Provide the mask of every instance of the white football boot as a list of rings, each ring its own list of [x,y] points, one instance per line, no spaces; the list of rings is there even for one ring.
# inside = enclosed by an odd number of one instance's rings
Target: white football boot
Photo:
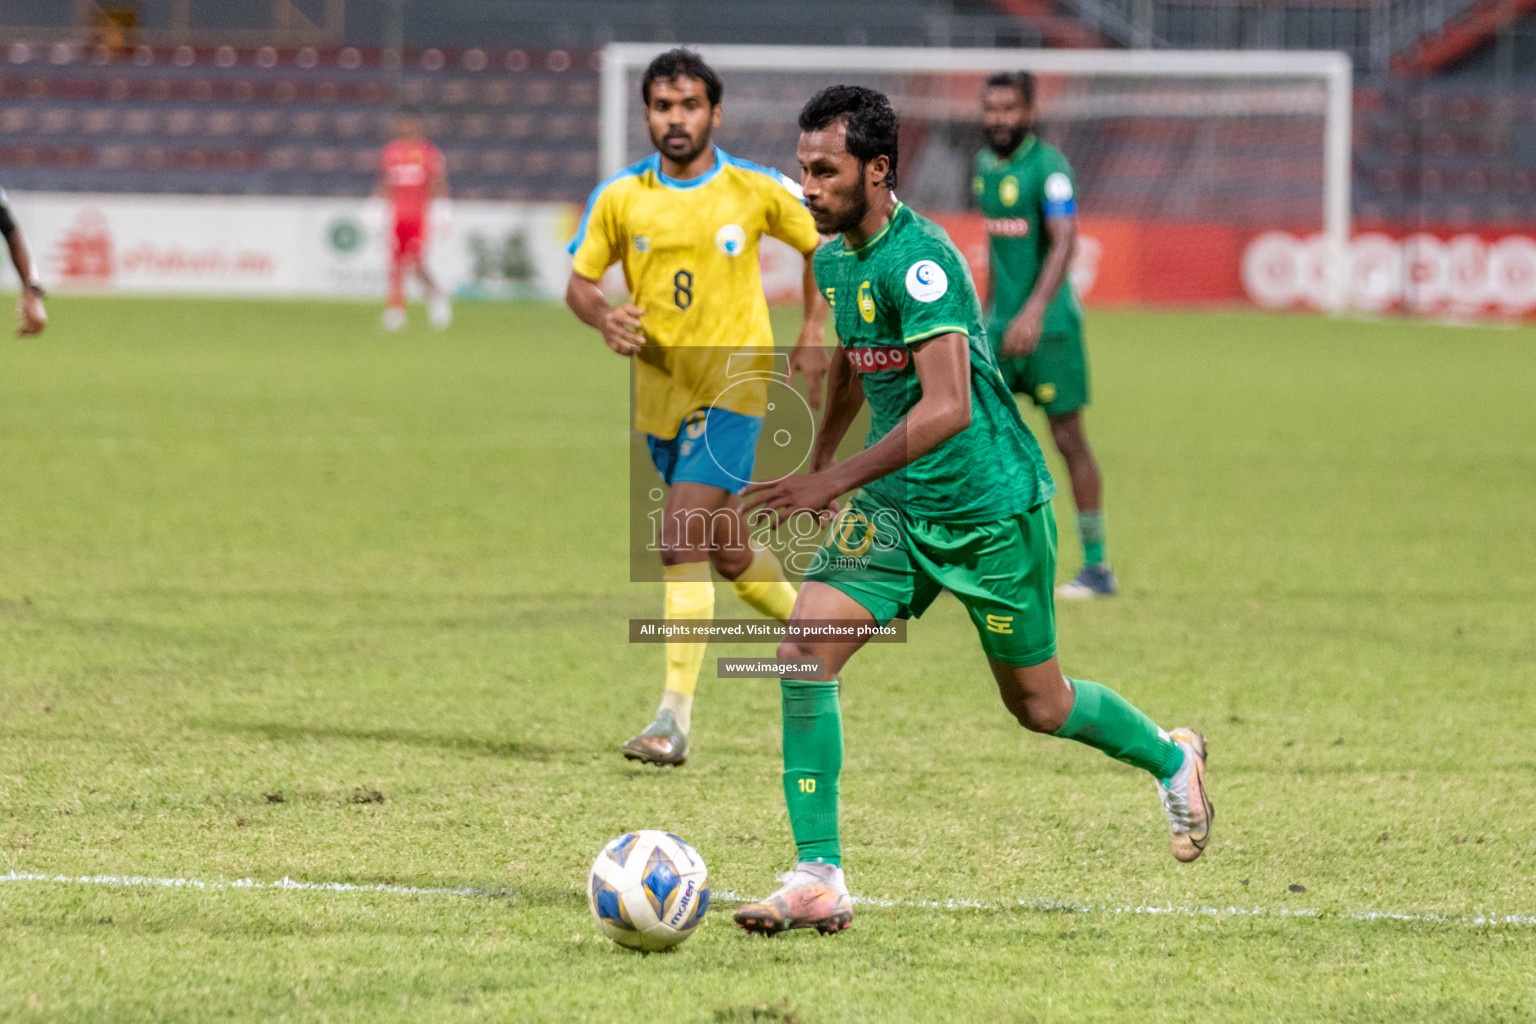
[[[1172,730],[1170,736],[1185,751],[1184,763],[1171,779],[1157,781],[1157,790],[1169,823],[1173,855],[1181,862],[1191,862],[1199,858],[1208,844],[1215,810],[1206,790],[1206,738],[1194,729],[1183,727]]]
[[[429,321],[434,328],[441,330],[450,326],[452,321],[452,310],[450,302],[446,295],[438,294],[429,302]]]
[[[822,863],[800,862],[791,873],[781,876],[782,886],[763,901],[746,905],[733,912],[733,920],[748,933],[773,935],[786,930],[812,928],[823,934],[833,934],[849,928],[852,917],[851,900],[841,868]]]

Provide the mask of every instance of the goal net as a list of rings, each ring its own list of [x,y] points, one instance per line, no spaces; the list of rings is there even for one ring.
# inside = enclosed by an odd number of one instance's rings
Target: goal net
[[[1344,271],[1349,229],[1351,64],[1344,54],[1315,52],[909,49],[705,45],[697,48],[725,80],[724,118],[716,141],[729,153],[799,176],[795,156],[797,111],[816,90],[833,83],[865,84],[889,95],[902,120],[898,195],[945,225],[980,275],[985,271],[985,230],[971,198],[972,160],[983,144],[979,123],[983,82],[992,72],[1027,70],[1036,74],[1038,134],[1063,151],[1076,170],[1082,242],[1072,277],[1090,301],[1141,303],[1239,302],[1340,308],[1348,298]],[[644,68],[663,47],[656,44],[614,44],[603,52],[600,161],[605,176],[652,152],[641,117],[639,85]],[[795,268],[769,267],[769,287],[796,285]]]

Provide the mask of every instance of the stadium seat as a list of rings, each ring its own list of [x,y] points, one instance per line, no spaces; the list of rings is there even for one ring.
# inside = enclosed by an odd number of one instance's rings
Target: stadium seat
[[[390,135],[391,74],[376,59],[355,51],[350,66],[336,52],[316,50],[310,67],[298,67],[292,51],[212,47],[180,51],[143,47],[124,58],[107,52],[54,65],[44,58],[52,51],[31,46],[25,63],[0,70],[0,137],[16,142],[0,156],[10,186],[71,190],[182,191],[217,194],[366,192],[371,188],[378,149]],[[596,177],[593,135],[598,81],[588,53],[566,53],[553,63],[542,51],[509,63],[503,51],[487,55],[483,67],[450,52],[440,70],[424,71],[415,63],[404,73],[400,98],[427,108],[431,134],[455,153],[455,188],[463,193],[499,197],[514,193],[582,201]],[[530,164],[538,183],[525,188],[507,178],[525,171],[520,153],[501,155],[498,146],[524,143],[537,137],[547,139]]]
[[[312,138],[321,135],[324,127],[324,116],[317,112],[307,111],[292,115],[289,124],[289,135],[300,138]]]
[[[203,125],[203,118],[196,110],[180,109],[169,113],[165,120],[165,130],[168,134],[179,136],[189,135],[201,132]]]

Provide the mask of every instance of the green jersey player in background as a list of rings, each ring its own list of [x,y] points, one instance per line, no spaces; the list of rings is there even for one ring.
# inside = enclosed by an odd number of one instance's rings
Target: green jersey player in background
[[[841,234],[815,251],[815,283],[832,307],[840,343],[829,370],[827,405],[813,451],[812,472],[747,487],[743,509],[766,508],[779,517],[829,513],[840,495],[859,491],[837,518],[797,597],[792,618],[803,634],[779,645],[781,659],[817,659],[817,669],[781,680],[785,795],[797,851],[797,866],[769,898],[737,909],[734,920],[748,931],[771,934],[795,927],[837,932],[851,923],[851,903],[841,867],[838,796],[843,750],[838,673],[867,638],[830,640],[805,636],[818,620],[873,624],[920,615],[945,588],[961,601],[972,621],[1005,705],[1025,728],[1085,743],[1152,775],[1169,820],[1174,855],[1182,862],[1197,859],[1207,843],[1214,811],[1205,795],[1205,740],[1193,729],[1164,730],[1113,691],[1099,684],[1064,677],[1057,659],[1053,595],[1056,537],[1051,501],[1055,488],[1039,451],[993,361],[976,292],[965,263],[943,230],[896,200],[897,118],[885,96],[868,88],[836,85],[817,94],[801,112],[798,153],[806,202],[822,234]],[[865,450],[839,463],[835,451],[866,399],[872,410]]]
[[[986,81],[982,102],[983,128],[989,148],[978,153],[972,187],[984,215],[989,239],[991,291],[987,329],[1009,390],[1027,396],[1047,414],[1054,442],[1068,466],[1085,564],[1076,577],[1056,590],[1059,598],[1087,598],[1115,595],[1118,584],[1107,560],[1101,474],[1085,432],[1082,413],[1089,400],[1089,382],[1080,303],[1068,275],[1077,240],[1077,212],[1073,172],[1064,155],[1034,134],[1035,79],[1030,73],[996,74]]]

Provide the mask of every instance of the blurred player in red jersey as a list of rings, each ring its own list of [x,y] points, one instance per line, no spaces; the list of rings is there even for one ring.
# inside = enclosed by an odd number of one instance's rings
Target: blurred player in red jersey
[[[374,195],[388,201],[391,213],[387,235],[391,248],[388,303],[382,321],[385,329],[392,331],[402,328],[406,321],[404,278],[408,270],[413,270],[425,289],[429,305],[429,318],[434,327],[443,328],[451,322],[451,309],[446,295],[427,271],[424,259],[431,229],[445,229],[448,215],[449,191],[443,155],[439,149],[424,138],[422,117],[414,110],[402,109],[395,119],[395,139],[382,151],[379,181]]]

